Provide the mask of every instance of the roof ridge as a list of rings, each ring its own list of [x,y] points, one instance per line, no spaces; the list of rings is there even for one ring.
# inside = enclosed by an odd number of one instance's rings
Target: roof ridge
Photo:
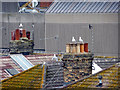
[[[86,79],[96,75],[100,73],[113,67],[117,67],[115,66],[119,67],[120,67],[120,66],[117,65],[119,64],[115,64],[110,66],[109,67],[102,70],[94,74],[92,74],[81,79],[75,82],[74,82],[62,87],[63,88],[65,88],[71,85],[76,84],[76,83]]]

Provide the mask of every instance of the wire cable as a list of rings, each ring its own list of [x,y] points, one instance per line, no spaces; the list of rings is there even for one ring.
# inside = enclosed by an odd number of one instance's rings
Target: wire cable
[[[41,40],[52,39],[58,39],[58,37],[60,36],[56,35],[55,36],[47,38],[39,39]]]
[[[62,68],[60,67],[54,75],[50,80],[44,87],[43,89],[45,89],[54,78],[60,70]]]

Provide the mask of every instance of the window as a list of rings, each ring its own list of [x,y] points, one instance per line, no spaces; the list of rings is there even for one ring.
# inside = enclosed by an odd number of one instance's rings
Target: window
[[[10,56],[14,62],[18,64],[23,70],[26,70],[34,66],[29,60],[26,60],[28,59],[21,54],[13,54],[11,55]]]
[[[5,69],[6,72],[12,76],[18,74],[20,72],[15,69]]]

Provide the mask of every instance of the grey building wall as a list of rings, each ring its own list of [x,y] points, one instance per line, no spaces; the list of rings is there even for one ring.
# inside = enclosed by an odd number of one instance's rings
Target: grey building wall
[[[28,30],[26,31],[31,31],[31,33],[34,29],[34,44],[35,44],[34,48],[37,49],[44,49],[45,47],[45,42],[43,38],[46,38],[45,37],[45,33],[44,14],[33,14],[23,13],[25,14],[21,13],[23,14],[13,13],[3,13],[2,16],[2,28],[3,26],[2,33],[2,40],[1,38],[2,42],[2,47],[0,47],[1,48],[9,48],[9,42],[11,38],[11,31],[12,31],[18,28],[19,24],[19,23],[23,23],[24,29]],[[34,28],[32,28],[32,26],[34,23]],[[39,39],[41,39],[42,37],[42,40]]]
[[[71,41],[73,35],[78,42],[79,35],[80,36],[82,37],[84,41],[89,43],[89,48],[90,52],[92,48],[91,43],[92,42],[91,37],[91,30],[89,30],[88,26],[90,23],[93,27],[94,47],[94,51],[95,55],[109,56],[118,56],[118,14],[103,14],[105,13],[97,14],[73,14],[69,13],[71,14],[46,14],[45,17],[46,28],[45,29],[46,36],[44,37],[51,39],[46,39],[45,43],[45,47],[46,51],[61,51],[65,52],[65,47],[66,43],[72,42]],[[55,36],[58,35],[59,37],[58,39],[52,38],[50,38]]]
[[[0,14],[0,48],[2,45],[2,28],[1,30],[2,26],[2,14]],[[2,12],[2,2],[0,0],[0,12]]]
[[[2,14],[0,14],[0,47],[2,47]]]
[[[119,34],[118,23],[118,14],[94,14],[45,14],[47,15],[41,14],[30,14],[7,13],[2,14],[4,13],[0,14],[0,20],[1,20],[0,24],[2,28],[3,29],[0,29],[1,38],[0,36],[1,41],[0,44],[1,44],[0,48],[8,48],[9,46],[9,42],[11,38],[10,32],[18,27],[20,22],[22,22],[24,26],[24,29],[31,31],[33,30],[32,26],[33,22],[35,26],[34,29],[34,37],[35,49],[46,49],[46,51],[56,51],[54,52],[60,51],[65,52],[65,44],[71,42],[71,39],[73,35],[78,42],[79,35],[80,36],[82,37],[84,41],[89,43],[89,50],[91,51],[92,46],[91,45],[91,32],[88,27],[89,24],[93,25],[94,39],[94,51],[95,55],[110,56],[118,56],[118,45],[119,47],[118,38]]]
[[[120,12],[118,15],[118,50],[119,62],[120,60]]]
[[[2,12],[17,12],[18,10],[18,3],[16,2],[2,2],[2,6],[1,4],[2,8]]]
[[[0,12],[2,12],[2,2],[0,0]]]

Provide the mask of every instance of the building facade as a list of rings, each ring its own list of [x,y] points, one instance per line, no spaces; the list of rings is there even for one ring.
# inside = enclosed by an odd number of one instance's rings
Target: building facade
[[[81,37],[84,41],[89,43],[89,50],[95,53],[95,55],[106,56],[118,56],[118,21],[118,9],[119,3],[117,2],[57,2],[53,4],[52,5],[47,11],[45,15],[45,20],[46,26],[45,30],[46,34],[46,38],[49,37],[57,35],[59,36],[57,40],[52,39],[50,40],[46,40],[46,50],[51,51],[51,50],[58,51],[65,51],[65,44],[72,41],[72,36],[76,37],[75,38],[77,42],[79,37]],[[89,25],[93,26],[92,27],[92,29],[89,28]],[[55,46],[51,45],[54,44]]]
[[[119,13],[119,2],[54,2],[49,8],[46,12],[45,14],[37,13],[38,14],[26,13],[21,13],[21,14],[17,12],[17,9],[11,9],[11,13],[10,10],[6,11],[8,9],[2,10],[3,5],[1,8],[0,18],[0,28],[1,26],[0,32],[1,44],[0,48],[9,48],[10,34],[11,31],[16,29],[19,25],[19,23],[23,23],[24,29],[28,30],[29,31],[34,31],[34,45],[35,43],[34,49],[43,49],[49,52],[65,52],[65,44],[71,42],[73,35],[75,38],[77,42],[79,37],[81,37],[84,41],[89,43],[89,51],[92,51],[95,55],[106,56],[118,56],[118,51],[119,53],[118,47],[119,27],[118,29],[119,19],[118,21]],[[92,28],[90,29],[89,25],[90,26],[91,24]],[[32,27],[34,24],[34,28]]]

